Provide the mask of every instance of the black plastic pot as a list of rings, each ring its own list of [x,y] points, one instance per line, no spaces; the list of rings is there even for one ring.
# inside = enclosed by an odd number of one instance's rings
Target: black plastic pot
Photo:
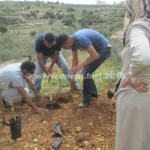
[[[62,133],[63,129],[60,123],[58,121],[58,124],[57,122],[53,128],[53,132],[55,133],[55,139],[53,144],[52,145],[53,149],[55,150],[59,150],[60,145],[61,145],[63,137],[62,139]]]
[[[56,109],[60,108],[60,105],[57,103],[56,102],[52,103],[46,104],[46,108],[49,109]]]
[[[114,91],[108,90],[107,93],[108,98],[111,99],[114,97]]]
[[[62,137],[56,137],[53,144],[52,145],[52,146],[54,150],[58,150],[62,142]]]
[[[21,136],[21,117],[17,116],[16,119],[16,120],[13,118],[9,119],[10,126],[11,138],[11,139],[16,141],[18,137],[19,139]]]
[[[61,137],[62,135],[62,133],[63,129],[60,123],[58,123],[53,127],[53,131],[57,137]]]

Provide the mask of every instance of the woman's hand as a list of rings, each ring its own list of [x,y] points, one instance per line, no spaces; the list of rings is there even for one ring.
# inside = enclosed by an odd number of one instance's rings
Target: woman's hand
[[[133,84],[132,83],[132,87],[139,92],[148,92],[149,90],[148,85],[145,81],[141,80],[138,81],[140,82]]]
[[[124,80],[123,85],[122,83],[121,88],[125,88],[128,84],[129,85],[133,88],[139,92],[143,92],[142,93],[150,91],[149,90],[148,85],[144,80],[140,80],[137,82],[133,83],[130,77],[131,76],[127,76]]]

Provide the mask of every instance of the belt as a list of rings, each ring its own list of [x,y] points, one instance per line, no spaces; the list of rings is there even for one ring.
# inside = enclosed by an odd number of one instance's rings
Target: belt
[[[102,50],[111,50],[111,45],[109,45]]]
[[[107,47],[111,48],[111,45],[109,43]]]

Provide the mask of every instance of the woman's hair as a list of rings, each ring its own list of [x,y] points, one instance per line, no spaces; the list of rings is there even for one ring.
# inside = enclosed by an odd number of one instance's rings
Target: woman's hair
[[[22,62],[21,67],[20,65],[21,70],[24,70],[25,69],[30,72],[31,71],[34,69],[35,69],[35,64],[32,62],[27,60],[27,61]]]

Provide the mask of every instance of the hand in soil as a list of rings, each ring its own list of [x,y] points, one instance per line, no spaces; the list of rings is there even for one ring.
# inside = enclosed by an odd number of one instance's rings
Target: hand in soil
[[[34,101],[39,101],[41,97],[39,93],[36,93],[34,99],[36,100]]]
[[[38,107],[35,109],[36,113],[41,114],[45,111],[43,110],[45,109]]]
[[[38,102],[41,98],[41,95],[38,93],[36,93],[32,98],[32,99],[34,102]]]

